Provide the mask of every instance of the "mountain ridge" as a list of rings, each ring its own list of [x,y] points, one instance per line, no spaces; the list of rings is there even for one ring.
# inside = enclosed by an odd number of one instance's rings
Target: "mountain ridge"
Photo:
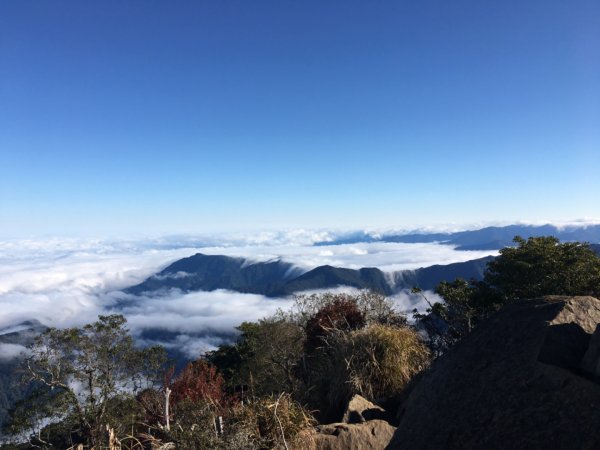
[[[322,265],[307,271],[280,259],[260,262],[238,257],[198,253],[176,261],[159,272],[136,285],[126,288],[123,292],[134,295],[155,294],[171,289],[178,289],[184,292],[211,291],[222,289],[245,293],[258,294],[270,297],[285,296],[304,291],[327,289],[344,286],[370,290],[388,296],[405,289],[417,286],[425,290],[433,289],[440,281],[451,281],[457,278],[482,280],[486,266],[495,257],[491,256],[455,263],[434,265],[415,269],[392,272],[386,272],[374,267],[355,269]],[[600,244],[590,244],[590,248],[600,255]]]
[[[463,262],[425,267],[388,273],[374,267],[354,269],[324,265],[307,271],[303,271],[289,263],[280,260],[263,262],[250,262],[242,258],[198,253],[189,257],[176,261],[161,271],[135,286],[125,289],[125,293],[134,295],[151,294],[158,294],[170,289],[178,289],[184,292],[209,291],[224,289],[244,293],[260,294],[271,297],[285,296],[304,291],[326,289],[344,286],[370,290],[388,296],[407,288],[417,286],[423,289],[432,289],[441,281],[450,281],[458,277],[469,279],[481,279],[486,266],[493,257],[486,257]]]
[[[564,242],[572,242],[577,241],[595,243],[600,243],[600,224],[594,224],[582,226],[562,227],[549,224],[543,225],[524,225],[490,226],[479,229],[444,233],[424,233],[390,234],[376,237],[364,232],[357,232],[350,235],[329,241],[320,241],[315,243],[316,246],[324,246],[359,243],[363,242],[428,243],[437,242],[448,245],[454,245],[457,250],[498,250],[504,247],[513,245],[513,238],[518,235],[526,239],[530,237],[553,236]]]

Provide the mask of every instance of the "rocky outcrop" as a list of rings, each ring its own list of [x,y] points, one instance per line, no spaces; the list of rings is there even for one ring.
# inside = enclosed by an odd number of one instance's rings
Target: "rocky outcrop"
[[[600,448],[600,385],[592,375],[598,363],[599,338],[595,332],[600,320],[600,300],[590,297],[547,297],[511,304],[479,326],[473,333],[435,362],[429,371],[415,384],[399,412],[399,426],[387,449],[536,449],[585,449]]]
[[[370,420],[377,419],[385,420],[386,416],[386,413],[384,409],[361,396],[356,394],[350,400],[343,416],[342,421],[344,423],[362,423]]]
[[[314,437],[315,446],[316,450],[381,450],[385,449],[394,434],[396,428],[392,426],[387,422],[382,420],[373,420],[362,423],[351,424],[343,423],[337,423],[318,426],[316,435]]]
[[[389,443],[396,429],[384,419],[388,415],[384,409],[359,395],[354,395],[348,403],[341,423],[336,423],[318,426],[312,436],[313,445],[310,449],[321,450],[363,450],[384,450]]]

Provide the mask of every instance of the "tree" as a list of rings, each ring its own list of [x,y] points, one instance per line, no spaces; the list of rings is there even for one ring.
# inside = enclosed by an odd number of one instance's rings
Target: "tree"
[[[526,240],[517,236],[514,240],[518,247],[506,247],[500,251],[500,256],[489,263],[484,278],[484,283],[499,297],[495,300],[499,303],[505,303],[520,298],[532,298],[544,295],[600,295],[600,259],[588,244],[576,242],[562,243],[555,237],[534,237]]]
[[[196,402],[201,400],[207,402],[216,406],[220,406],[224,400],[224,379],[215,366],[204,360],[200,359],[188,364],[177,377],[170,386],[172,393],[173,404],[175,405],[185,399]]]
[[[432,350],[438,354],[470,333],[479,322],[504,305],[519,299],[533,298],[546,295],[600,295],[600,259],[587,243],[562,243],[555,237],[532,237],[526,240],[518,236],[514,238],[515,246],[502,249],[499,256],[488,264],[482,281],[478,282],[459,279],[449,282],[444,281],[437,286],[435,292],[443,298],[444,302],[430,305],[425,314],[415,313],[415,317],[428,333]]]
[[[241,332],[236,342],[229,345],[222,345],[216,350],[207,354],[208,360],[217,366],[228,381],[229,387],[244,389],[247,385],[251,390],[251,394],[260,395],[278,394],[282,392],[294,393],[298,388],[297,367],[301,359],[305,334],[303,329],[296,324],[281,317],[273,317],[252,323],[246,322],[241,324],[238,328]],[[242,391],[242,401],[244,396]]]
[[[106,426],[117,427],[123,424],[118,417],[123,401],[131,400],[136,392],[151,385],[158,379],[159,371],[165,359],[165,351],[159,347],[136,349],[125,325],[127,320],[121,315],[99,316],[98,321],[80,328],[59,329],[51,328],[37,338],[25,363],[27,380],[38,386],[37,394],[42,392],[45,400],[43,404],[46,410],[46,421],[66,421],[78,429],[84,443],[99,448],[104,444]]]
[[[289,313],[279,313],[284,319],[295,323],[304,328],[309,320],[316,315],[318,311],[331,304],[337,301],[342,303],[351,302],[355,303],[356,307],[364,317],[366,325],[376,323],[387,325],[399,325],[406,324],[406,317],[395,309],[393,302],[388,298],[380,294],[366,290],[364,290],[356,294],[336,293],[317,293],[308,295],[304,294],[294,296],[294,305]]]

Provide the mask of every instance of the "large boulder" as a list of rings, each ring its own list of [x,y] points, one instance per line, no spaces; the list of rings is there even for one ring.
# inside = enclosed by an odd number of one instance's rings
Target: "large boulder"
[[[388,449],[537,449],[585,449],[600,448],[600,386],[584,367],[584,355],[594,353],[590,348],[591,337],[600,321],[600,300],[590,297],[559,297],[553,296],[511,304],[481,324],[474,332],[436,361],[428,372],[415,384],[399,412],[399,426]]]

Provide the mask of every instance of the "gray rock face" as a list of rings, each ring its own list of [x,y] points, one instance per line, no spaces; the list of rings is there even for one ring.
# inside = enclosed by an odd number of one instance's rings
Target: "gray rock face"
[[[354,424],[336,423],[317,427],[317,433],[314,438],[314,441],[316,450],[381,450],[385,449],[394,434],[395,428],[385,421],[381,420],[372,420],[367,422]]]
[[[585,362],[589,359],[597,369],[599,336],[591,337],[600,322],[600,300],[590,297],[546,297],[541,299],[521,301],[508,306],[479,326],[473,333],[435,362],[429,371],[413,387],[399,413],[399,426],[388,449],[586,449],[600,448],[600,386],[582,367],[588,368]]]

